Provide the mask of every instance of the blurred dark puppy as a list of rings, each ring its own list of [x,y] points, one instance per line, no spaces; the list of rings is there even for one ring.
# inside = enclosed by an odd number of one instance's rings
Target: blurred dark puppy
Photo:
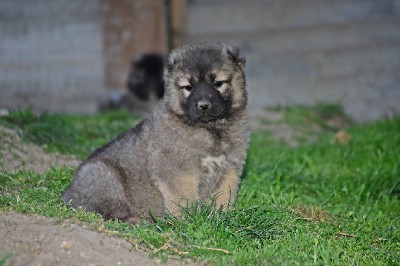
[[[99,110],[104,111],[120,109],[125,109],[140,113],[148,114],[152,112],[154,107],[163,96],[164,94],[163,67],[164,69],[164,58],[161,54],[151,53],[146,53],[139,56],[132,61],[126,86],[129,92],[111,91],[102,96],[99,101]]]
[[[140,99],[144,101],[149,101],[150,98],[153,97],[159,100],[163,97],[164,93],[163,69],[164,65],[163,58],[160,54],[148,53],[149,54],[144,54],[132,61],[131,68],[128,79],[127,83],[127,87],[131,93],[132,93]]]

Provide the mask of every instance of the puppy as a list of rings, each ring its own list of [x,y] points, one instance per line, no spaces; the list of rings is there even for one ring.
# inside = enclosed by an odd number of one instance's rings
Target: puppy
[[[162,55],[154,53],[146,53],[139,56],[132,61],[131,66],[130,72],[128,77],[127,86],[128,90],[139,99],[145,101],[149,101],[151,97],[159,100],[163,97],[164,93],[163,71],[164,63],[164,59]]]
[[[206,202],[215,196],[217,206],[225,208],[235,201],[248,146],[249,136],[247,121],[247,95],[244,71],[245,59],[240,57],[238,49],[223,43],[208,43],[205,44],[185,46],[172,51],[164,71],[166,89],[164,97],[156,109],[153,116],[140,122],[137,126],[121,134],[109,143],[93,152],[79,167],[69,188],[64,192],[62,199],[65,203],[69,203],[74,207],[82,207],[89,211],[96,211],[106,219],[115,218],[133,223],[137,222],[141,219],[148,219],[151,215],[162,216],[168,213],[179,215],[179,205],[186,205],[198,200]]]
[[[127,92],[115,91],[110,91],[100,97],[98,105],[99,111],[107,111],[111,110],[124,109],[145,115],[151,114],[161,98],[163,97],[164,93],[163,68],[164,68],[164,56],[156,53],[144,53],[132,60],[126,86],[128,90]]]

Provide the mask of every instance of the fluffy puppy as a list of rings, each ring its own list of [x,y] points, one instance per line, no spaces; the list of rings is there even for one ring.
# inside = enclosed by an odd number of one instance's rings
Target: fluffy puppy
[[[130,222],[136,222],[140,219],[150,217],[150,211],[155,215],[165,215],[166,211],[179,215],[177,206],[200,200],[206,202],[216,195],[217,206],[224,208],[235,201],[248,146],[249,136],[246,107],[247,99],[245,76],[243,71],[245,60],[239,56],[239,50],[225,43],[208,43],[204,44],[184,46],[173,51],[169,56],[164,75],[166,89],[164,97],[156,109],[153,116],[140,122],[137,126],[121,134],[109,143],[93,152],[79,167],[70,186],[63,194],[62,200],[74,207],[82,207],[89,211],[95,211],[101,214],[107,219],[116,218]]]

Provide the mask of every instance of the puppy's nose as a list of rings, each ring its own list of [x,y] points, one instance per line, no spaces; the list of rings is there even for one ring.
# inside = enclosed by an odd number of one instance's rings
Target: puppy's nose
[[[211,104],[209,101],[205,100],[200,100],[197,105],[198,105],[198,109],[202,111],[205,111],[210,108]]]

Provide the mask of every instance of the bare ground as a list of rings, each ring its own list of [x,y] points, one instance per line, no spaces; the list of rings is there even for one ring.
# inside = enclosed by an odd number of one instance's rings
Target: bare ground
[[[13,172],[22,169],[30,169],[40,173],[46,173],[52,166],[59,167],[65,166],[68,167],[77,167],[80,161],[73,156],[68,156],[56,153],[47,153],[40,147],[36,145],[27,143],[22,143],[17,130],[10,129],[0,125],[0,170],[2,171]]]
[[[106,265],[160,265],[161,261],[157,259],[151,259],[148,252],[138,249],[141,246],[133,246],[126,240],[116,237],[108,236],[101,233],[91,231],[83,227],[67,221],[62,224],[53,219],[34,215],[27,215],[15,213],[0,213],[0,265]],[[38,145],[23,143],[20,139],[16,130],[6,128],[0,124],[0,172],[12,172],[22,169],[30,169],[40,173],[44,173],[54,166],[59,167],[63,166],[72,167],[78,166],[79,162],[75,157],[54,153],[47,153]],[[187,265],[188,262],[169,259],[165,265]]]
[[[123,239],[104,235],[100,233],[94,232],[77,225],[69,223],[58,224],[55,220],[49,218],[33,215],[25,215],[14,213],[0,213],[0,248],[0,258],[6,258],[6,265],[160,265],[159,261],[150,258],[147,252],[135,249],[128,241]],[[168,265],[180,265],[180,262],[169,260]]]

